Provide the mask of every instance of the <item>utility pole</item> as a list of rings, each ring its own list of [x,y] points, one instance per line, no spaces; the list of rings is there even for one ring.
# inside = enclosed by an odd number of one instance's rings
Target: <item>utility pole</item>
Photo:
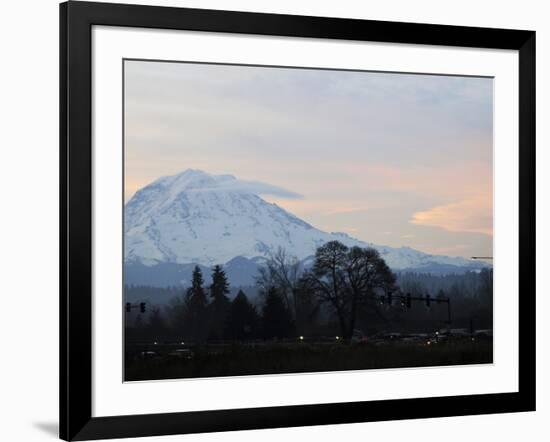
[[[448,328],[448,329],[450,333],[451,323],[451,302],[450,298],[446,298],[448,314],[448,320],[447,318]]]

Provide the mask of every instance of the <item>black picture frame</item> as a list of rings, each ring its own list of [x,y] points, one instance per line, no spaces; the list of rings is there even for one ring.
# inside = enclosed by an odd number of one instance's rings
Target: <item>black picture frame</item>
[[[527,411],[535,411],[535,57],[535,32],[531,31],[299,16],[69,1],[60,5],[60,437],[66,440],[83,440],[329,424]],[[122,416],[92,417],[92,138],[91,29],[95,25],[169,29],[383,42],[516,50],[519,54],[519,289],[519,392],[505,393],[273,407]]]

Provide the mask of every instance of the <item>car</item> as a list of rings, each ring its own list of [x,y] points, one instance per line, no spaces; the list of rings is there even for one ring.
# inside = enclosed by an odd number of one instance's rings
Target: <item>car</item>
[[[400,340],[401,342],[408,343],[427,342],[425,341],[430,340],[430,335],[426,333],[412,333],[414,334],[403,335]]]
[[[464,339],[472,337],[470,333],[466,328],[455,328],[453,329],[441,329],[435,333],[437,341],[452,340],[457,340]]]
[[[450,335],[455,338],[467,338],[471,336],[471,333],[465,328],[457,328],[455,329],[451,329],[450,331]]]
[[[385,333],[381,334],[380,338],[389,341],[398,341],[402,339],[403,337],[402,333],[394,332],[387,332],[389,333]]]
[[[475,331],[473,336],[475,339],[482,340],[492,340],[493,334],[493,333],[492,329],[486,329],[482,330],[477,330]]]
[[[194,354],[192,350],[188,349],[178,349],[168,353],[168,357],[179,359],[189,360],[194,358]]]
[[[138,354],[138,358],[144,360],[156,359],[159,358],[159,354],[157,352],[151,351],[143,351]]]

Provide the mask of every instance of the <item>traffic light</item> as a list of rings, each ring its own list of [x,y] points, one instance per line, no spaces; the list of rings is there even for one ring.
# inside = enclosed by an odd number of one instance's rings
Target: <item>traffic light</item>
[[[387,297],[387,301],[388,305],[392,305],[393,299],[393,297],[392,292],[388,292]]]
[[[127,302],[125,305],[125,309],[127,313],[131,312],[131,303]]]
[[[412,294],[408,293],[406,295],[406,306],[409,310],[411,307],[411,295]]]
[[[380,304],[384,304],[385,302],[385,296],[380,296]]]
[[[431,297],[428,293],[426,296],[426,305],[429,309],[431,302]]]
[[[145,302],[141,302],[140,305],[140,311],[141,313],[145,313],[146,309],[146,304]]]

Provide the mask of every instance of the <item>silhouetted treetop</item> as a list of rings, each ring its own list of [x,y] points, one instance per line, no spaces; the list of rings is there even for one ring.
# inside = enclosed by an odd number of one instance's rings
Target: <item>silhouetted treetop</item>
[[[388,293],[396,290],[395,276],[380,255],[378,251],[372,248],[348,247],[338,241],[331,241],[318,248],[315,255],[315,260],[312,271],[304,274],[305,285],[314,290],[320,302],[330,303],[334,308],[339,321],[342,334],[345,339],[350,339],[353,333],[359,304],[364,304],[374,297],[377,292]]]
[[[249,301],[244,292],[240,290],[237,295],[231,303],[227,324],[226,332],[229,337],[234,340],[244,340],[253,338],[256,335],[258,327],[258,316],[254,306]]]
[[[215,265],[212,272],[212,283],[210,287],[210,296],[215,299],[224,297],[230,292],[229,288],[229,284],[225,272],[220,265]]]

